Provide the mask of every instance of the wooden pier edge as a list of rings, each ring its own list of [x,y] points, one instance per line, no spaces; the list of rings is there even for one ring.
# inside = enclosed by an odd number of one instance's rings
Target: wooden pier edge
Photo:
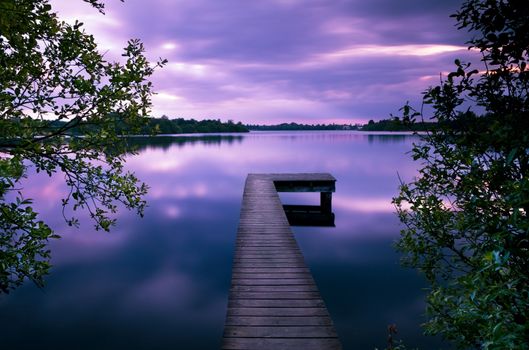
[[[321,192],[321,206],[329,211],[336,179],[329,174],[303,174],[249,174],[246,180],[243,196],[232,270],[232,278],[222,345],[223,350],[297,349],[312,350],[342,349],[331,318],[294,237],[277,191],[314,191]]]

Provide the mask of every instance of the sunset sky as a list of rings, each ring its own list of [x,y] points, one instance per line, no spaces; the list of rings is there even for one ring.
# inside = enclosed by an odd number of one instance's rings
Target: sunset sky
[[[461,0],[199,0],[126,0],[124,4],[117,0],[108,0],[105,17],[80,1],[53,0],[51,4],[60,17],[68,21],[78,19],[85,23],[86,30],[94,36],[109,60],[119,59],[121,51],[129,38],[140,38],[145,44],[148,57],[153,61],[162,56],[170,62],[152,78],[157,94],[153,100],[153,116],[163,116],[202,119],[209,118],[266,124],[285,122],[322,123],[363,123],[371,119],[383,119],[394,113],[408,100],[418,106],[422,90],[439,81],[439,74],[452,69],[454,58],[471,59],[465,43],[469,38],[467,33],[457,30],[449,15],[459,8]]]

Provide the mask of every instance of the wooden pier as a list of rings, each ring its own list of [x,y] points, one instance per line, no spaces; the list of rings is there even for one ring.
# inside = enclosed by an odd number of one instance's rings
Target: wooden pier
[[[335,178],[328,174],[248,174],[244,191],[232,271],[232,280],[222,345],[222,349],[256,350],[263,349],[300,349],[305,350],[342,349],[329,314],[290,228],[286,213],[278,195],[278,191],[313,192],[321,192],[321,201],[318,211],[313,206],[311,210],[326,214],[332,214],[331,208],[332,194],[335,189]]]

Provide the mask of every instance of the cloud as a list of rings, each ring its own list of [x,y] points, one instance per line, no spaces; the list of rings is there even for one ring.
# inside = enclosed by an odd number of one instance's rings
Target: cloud
[[[282,121],[324,122],[334,120],[361,120],[386,118],[408,100],[419,102],[423,90],[435,82],[439,72],[450,71],[454,57],[477,61],[465,48],[466,33],[456,30],[449,16],[459,7],[460,0],[429,2],[414,0],[375,0],[371,1],[349,0],[285,0],[261,1],[227,0],[222,2],[209,0],[151,0],[147,6],[144,1],[108,2],[105,17],[93,10],[54,0],[53,4],[66,19],[80,18],[85,21],[86,29],[93,33],[110,58],[119,57],[119,48],[124,46],[128,38],[140,38],[146,45],[148,57],[152,60],[162,57],[169,59],[169,64],[153,76],[154,86],[160,93],[154,97],[153,114],[189,117],[200,119],[215,116],[225,119],[232,118],[248,123]]]

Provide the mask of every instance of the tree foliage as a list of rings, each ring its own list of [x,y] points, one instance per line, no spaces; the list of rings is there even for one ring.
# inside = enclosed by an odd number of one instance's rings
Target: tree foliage
[[[290,123],[284,123],[273,125],[247,125],[248,129],[252,130],[261,131],[285,131],[314,130],[352,130],[357,129],[357,126],[352,125],[330,124],[300,124],[292,122]]]
[[[426,331],[431,334],[441,334],[461,348],[502,349],[529,349],[529,123],[529,73],[527,69],[529,42],[529,8],[525,0],[467,0],[454,16],[460,28],[468,30],[472,36],[469,48],[481,52],[482,58],[478,68],[456,59],[455,68],[438,86],[431,87],[424,94],[424,104],[431,106],[438,126],[413,147],[413,158],[421,162],[420,175],[410,183],[403,183],[398,197],[394,198],[401,221],[406,224],[397,247],[404,252],[404,262],[423,271],[431,284],[428,300]],[[403,109],[404,118],[410,121],[425,116],[406,105]]]
[[[436,123],[426,122],[406,123],[397,117],[392,117],[394,118],[375,121],[371,120],[366,124],[362,126],[362,131],[425,131],[430,130],[436,127]]]
[[[249,132],[248,128],[240,122],[235,123],[231,120],[225,123],[219,120],[211,119],[200,120],[179,118],[170,119],[166,116],[162,116],[162,118],[150,118],[147,126],[143,129],[143,133],[175,134],[184,133],[216,133],[239,132]]]
[[[145,59],[143,44],[138,40],[130,40],[123,53],[123,63],[108,62],[98,50],[93,37],[84,31],[82,23],[68,24],[58,19],[47,0],[0,0],[0,244],[0,291],[7,292],[28,278],[40,286],[48,270],[50,254],[46,247],[48,239],[58,237],[33,209],[31,200],[24,197],[20,182],[29,172],[62,173],[70,192],[62,201],[64,217],[69,225],[77,225],[78,221],[73,212],[80,208],[88,211],[97,229],[109,230],[114,221],[112,214],[116,212],[119,203],[142,214],[146,202],[142,198],[148,188],[133,175],[123,169],[122,129],[115,128],[117,124],[127,125],[127,130],[133,132],[144,126],[151,103],[151,83],[146,80],[163,61],[152,65]],[[85,0],[102,13],[105,5],[97,0]],[[82,137],[70,131],[74,129],[84,130]]]

